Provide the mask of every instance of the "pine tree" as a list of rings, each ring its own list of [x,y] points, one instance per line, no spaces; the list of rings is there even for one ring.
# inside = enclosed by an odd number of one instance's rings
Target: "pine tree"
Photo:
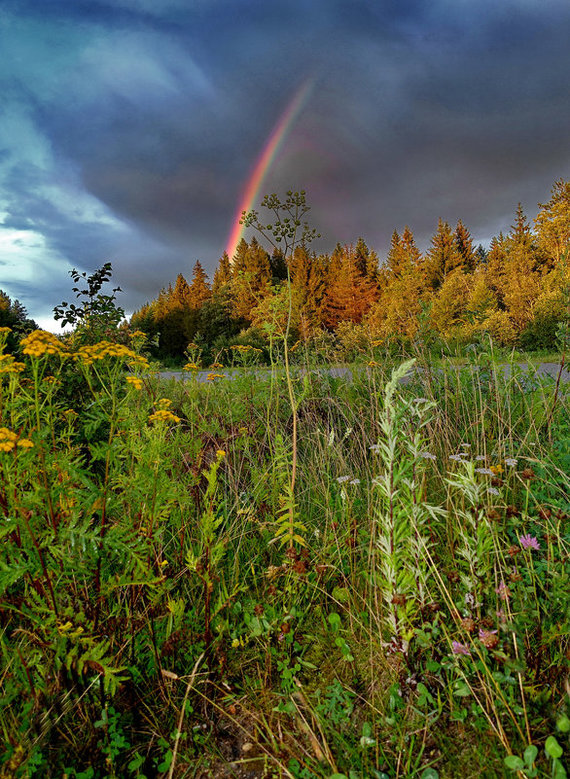
[[[456,249],[460,256],[461,260],[460,265],[466,272],[471,273],[474,271],[478,261],[478,256],[474,246],[472,238],[470,233],[461,220],[458,220],[454,235],[454,244]]]
[[[438,289],[442,284],[447,274],[462,264],[462,259],[454,239],[454,235],[448,223],[439,218],[437,230],[431,241],[431,247],[426,258],[426,266],[428,282],[434,289]]]
[[[565,253],[570,253],[570,182],[559,179],[552,186],[550,200],[545,204],[539,204],[540,210],[535,220],[537,246],[545,255],[551,268],[561,260]]]
[[[366,275],[366,269],[355,252],[354,248],[346,246],[343,250],[341,262],[336,278],[332,279],[327,291],[325,299],[324,321],[328,327],[334,328],[342,321],[360,323],[376,298],[376,291],[375,286]]]
[[[198,309],[210,298],[212,293],[207,276],[200,262],[198,261],[194,264],[192,282],[189,289],[188,301],[191,308]]]
[[[234,307],[235,315],[251,323],[251,312],[270,291],[271,281],[271,273],[268,254],[254,236],[244,252],[240,241],[233,267],[232,291],[234,298]]]
[[[214,274],[212,288],[212,293],[215,294],[223,287],[230,284],[232,277],[231,264],[227,252],[224,252],[220,259],[216,270]]]

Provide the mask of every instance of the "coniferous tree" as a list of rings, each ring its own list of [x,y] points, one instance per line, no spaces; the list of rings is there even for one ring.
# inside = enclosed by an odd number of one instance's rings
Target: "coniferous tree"
[[[343,250],[340,266],[335,278],[331,280],[326,294],[324,314],[325,325],[333,329],[342,321],[360,323],[370,308],[376,297],[376,292],[374,284],[366,275],[366,267],[362,262],[362,258],[357,255],[353,247],[346,246]]]
[[[454,235],[454,245],[461,259],[460,264],[464,271],[471,273],[474,271],[478,261],[478,256],[470,233],[461,220],[458,220]]]
[[[212,293],[207,275],[199,260],[194,264],[193,273],[193,277],[189,289],[188,301],[191,308],[198,309],[210,298]]]
[[[550,200],[545,204],[539,204],[540,210],[535,220],[537,247],[543,252],[547,259],[549,268],[551,268],[562,259],[564,255],[570,253],[570,182],[559,179],[552,186]]]
[[[519,202],[515,216],[515,222],[506,240],[506,251],[505,272],[502,278],[502,296],[506,311],[514,326],[517,333],[521,331],[532,318],[532,309],[541,289],[540,274],[536,269],[537,261],[536,250],[531,228]]]
[[[212,288],[212,293],[215,294],[223,287],[230,284],[232,276],[231,264],[227,252],[224,252],[220,259],[216,270],[214,274]]]
[[[433,289],[437,289],[442,285],[446,275],[457,267],[462,264],[462,258],[454,239],[454,235],[448,223],[440,218],[438,224],[437,230],[431,240],[431,246],[426,257],[426,264],[427,278],[428,282]]]
[[[371,309],[368,318],[369,324],[378,336],[387,337],[394,335],[414,336],[417,330],[422,307],[427,298],[425,264],[416,245],[412,231],[406,226],[401,236],[394,230],[386,264],[382,270],[380,297]]]

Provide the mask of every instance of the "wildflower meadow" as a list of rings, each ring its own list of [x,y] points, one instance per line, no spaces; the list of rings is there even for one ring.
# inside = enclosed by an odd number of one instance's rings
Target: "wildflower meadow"
[[[422,353],[390,354],[378,344],[343,377],[309,364],[253,370],[255,354],[243,347],[202,366],[198,349],[190,350],[184,381],[160,379],[146,359],[144,334],[85,344],[36,330],[21,340],[17,353],[0,355],[0,669],[1,777],[288,777],[292,779],[391,779],[395,777],[566,777],[570,763],[570,418],[565,388],[512,360],[508,370],[499,367],[491,348],[474,352],[461,367],[446,361],[436,370]],[[197,379],[199,368],[210,372],[205,382]]]

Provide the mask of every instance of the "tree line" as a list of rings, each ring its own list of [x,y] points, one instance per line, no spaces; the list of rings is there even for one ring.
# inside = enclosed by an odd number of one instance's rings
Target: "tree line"
[[[221,256],[211,283],[201,263],[196,261],[190,282],[180,273],[176,280],[133,314],[130,325],[145,332],[154,343],[157,357],[181,359],[190,341],[212,354],[236,342],[262,346],[274,334],[284,334],[288,320],[290,341],[309,341],[324,333],[338,333],[354,327],[376,340],[425,338],[463,343],[476,342],[489,333],[500,345],[550,349],[555,345],[557,326],[568,317],[570,277],[567,259],[570,245],[570,182],[560,179],[553,185],[548,202],[541,205],[532,225],[518,204],[510,232],[493,237],[488,249],[475,245],[469,230],[461,220],[453,227],[441,218],[427,252],[420,252],[409,227],[393,232],[390,248],[383,263],[361,237],[353,245],[338,245],[331,253],[318,254],[305,245],[297,245],[287,257],[278,247],[269,253],[256,237],[241,240],[233,257]]]

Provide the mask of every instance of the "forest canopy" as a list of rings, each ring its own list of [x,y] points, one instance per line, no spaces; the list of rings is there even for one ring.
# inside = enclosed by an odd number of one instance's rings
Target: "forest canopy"
[[[221,256],[211,282],[199,261],[195,263],[190,281],[180,273],[177,279],[132,315],[131,325],[144,332],[155,345],[156,357],[182,359],[189,342],[197,343],[210,357],[236,341],[262,347],[272,335],[283,331],[283,321],[290,316],[290,342],[305,341],[353,327],[375,340],[410,339],[421,337],[457,343],[475,343],[490,334],[500,345],[528,348],[553,348],[558,327],[568,316],[570,277],[567,254],[570,246],[570,183],[561,179],[554,183],[548,201],[542,205],[532,225],[518,204],[509,233],[494,237],[488,249],[475,245],[469,230],[460,219],[454,227],[441,218],[425,254],[419,251],[409,226],[392,234],[390,249],[383,262],[361,237],[349,245],[337,245],[331,253],[318,254],[302,241],[288,252],[276,246],[265,248],[256,235],[248,241],[242,238],[233,257]]]

